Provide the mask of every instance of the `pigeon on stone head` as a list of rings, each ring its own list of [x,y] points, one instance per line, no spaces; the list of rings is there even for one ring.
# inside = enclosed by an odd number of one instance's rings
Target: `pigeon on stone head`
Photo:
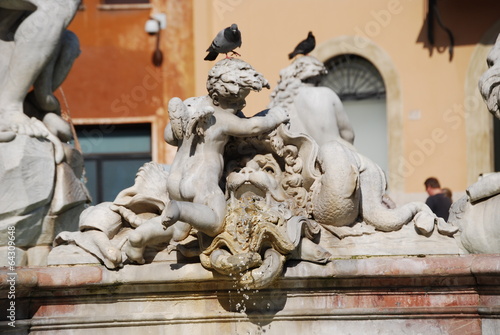
[[[207,50],[209,52],[203,60],[212,61],[216,59],[219,53],[225,53],[227,59],[227,53],[231,52],[236,55],[241,56],[233,50],[239,47],[242,45],[241,34],[238,28],[237,24],[232,24],[231,26],[224,29],[219,32],[216,36]]]
[[[295,48],[293,52],[288,55],[289,59],[291,59],[300,54],[305,55],[309,53],[314,49],[316,44],[315,39],[315,38],[312,32],[309,32],[307,38],[300,42]]]

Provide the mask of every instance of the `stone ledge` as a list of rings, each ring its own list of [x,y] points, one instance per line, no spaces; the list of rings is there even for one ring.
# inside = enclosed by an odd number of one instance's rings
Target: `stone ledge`
[[[32,334],[92,334],[101,333],[123,335],[145,333],[266,334],[301,334],[309,333],[408,334],[493,334],[500,326],[500,255],[465,255],[461,256],[391,257],[370,257],[359,259],[338,259],[324,266],[305,262],[289,263],[282,278],[271,287],[261,290],[252,290],[235,287],[232,281],[206,270],[199,263],[179,264],[172,262],[158,262],[141,266],[129,265],[118,271],[111,271],[99,265],[57,266],[41,268],[18,268],[16,286],[17,330]],[[8,275],[5,271],[0,274],[1,310],[5,308]],[[9,333],[10,328],[2,315],[0,319],[0,332]]]
[[[367,285],[369,280],[380,279],[388,280],[392,278],[401,279],[405,278],[422,280],[426,278],[450,278],[456,282],[459,278],[469,278],[469,284],[478,284],[477,278],[481,277],[482,285],[500,285],[500,255],[486,255],[441,256],[409,257],[402,256],[372,257],[353,259],[336,259],[325,265],[321,265],[307,262],[288,262],[279,286],[286,286],[287,281],[338,279],[365,280]],[[113,271],[99,265],[54,266],[41,268],[27,267],[18,267],[15,272],[17,274],[16,285],[21,288],[30,288],[35,287],[39,290],[50,290],[54,288],[105,286],[150,284],[181,284],[191,282],[202,282],[218,284],[222,282],[231,283],[231,280],[203,268],[200,263],[182,264],[170,262],[156,262],[151,264],[141,265],[125,265],[122,269]],[[0,274],[0,290],[8,287],[9,272],[5,269]]]

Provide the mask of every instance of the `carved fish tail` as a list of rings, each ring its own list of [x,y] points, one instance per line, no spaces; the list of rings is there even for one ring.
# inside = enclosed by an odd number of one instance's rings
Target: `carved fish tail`
[[[425,209],[426,205],[415,202],[411,203],[392,209],[387,208],[383,203],[383,197],[386,191],[387,184],[384,173],[380,167],[365,157],[362,157],[360,180],[362,192],[361,201],[361,214],[363,221],[373,226],[378,230],[383,231],[395,231],[400,229],[412,220],[417,213]]]

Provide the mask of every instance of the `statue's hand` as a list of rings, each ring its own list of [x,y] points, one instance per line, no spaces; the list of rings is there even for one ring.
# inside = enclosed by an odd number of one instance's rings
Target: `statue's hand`
[[[10,110],[1,109],[0,112],[0,142],[7,142],[11,141],[15,138],[19,128],[26,128],[22,125],[29,124],[30,120],[26,115],[21,112]]]
[[[276,126],[280,125],[279,124],[288,122],[290,119],[290,117],[288,113],[284,108],[280,107],[274,107],[269,110],[268,115],[272,117],[276,120]]]

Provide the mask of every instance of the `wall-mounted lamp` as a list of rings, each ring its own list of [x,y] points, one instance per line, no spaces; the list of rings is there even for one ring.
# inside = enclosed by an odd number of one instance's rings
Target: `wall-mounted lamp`
[[[145,26],[145,30],[148,34],[153,35],[157,37],[155,50],[153,54],[152,61],[154,65],[158,67],[161,66],[163,59],[163,55],[160,49],[160,32],[165,29],[167,25],[167,21],[166,14],[162,13],[158,13],[156,14],[152,14],[151,18],[146,22]]]
[[[428,0],[427,26],[427,30],[429,45],[430,43],[431,48],[435,46],[434,31],[434,19],[441,28],[447,33],[449,40],[450,45],[449,48],[449,60],[452,61],[454,52],[454,37],[452,32],[449,28],[445,26],[441,18],[441,15],[438,8],[437,4],[437,0]]]

